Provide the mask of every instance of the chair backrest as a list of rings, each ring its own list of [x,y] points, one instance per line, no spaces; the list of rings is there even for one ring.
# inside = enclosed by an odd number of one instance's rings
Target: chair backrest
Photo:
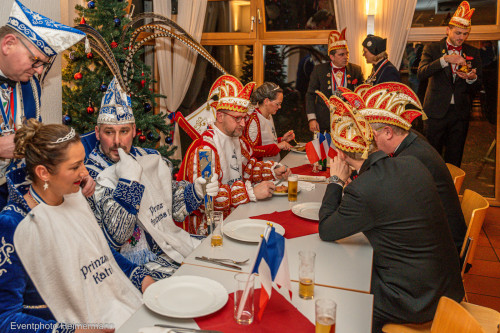
[[[463,245],[461,250],[460,257],[463,257],[465,253],[467,240],[471,238],[472,240],[469,251],[470,251],[466,262],[471,265],[475,254],[479,236],[489,204],[487,200],[479,194],[471,190],[465,189],[461,204],[462,211],[467,225],[467,230]]]
[[[463,248],[461,252],[464,254],[461,257],[460,255],[460,260],[462,265],[461,268],[461,272],[462,278],[463,280],[464,276],[467,266],[467,262],[470,255],[471,249],[471,247],[473,240],[471,237],[467,237],[466,240],[465,244],[461,247]]]
[[[452,164],[446,163],[446,164],[451,175],[458,195],[458,193],[459,193],[464,180],[466,174],[465,171],[456,166]]]
[[[460,304],[449,298],[442,296],[440,299],[433,321],[431,328],[431,333],[484,333],[483,329],[477,320],[463,307]]]

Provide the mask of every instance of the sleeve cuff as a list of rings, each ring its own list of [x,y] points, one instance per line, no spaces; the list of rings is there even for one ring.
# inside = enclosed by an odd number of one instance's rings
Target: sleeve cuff
[[[142,292],[142,282],[144,278],[150,274],[149,270],[147,270],[143,265],[136,267],[132,272],[129,277],[129,279],[132,283],[138,290]]]
[[[130,214],[137,215],[144,192],[145,186],[137,182],[133,182],[126,179],[120,178],[116,188],[113,194],[113,197],[117,203],[118,203]]]
[[[443,55],[440,59],[440,63],[442,68],[444,68],[450,65],[444,60],[444,56]]]
[[[472,84],[477,81],[477,77],[474,79],[466,79],[466,83],[468,84]]]
[[[203,198],[200,198],[197,194],[195,190],[194,185],[193,183],[189,183],[186,187],[185,185],[184,193],[185,203],[187,212],[190,213],[197,209],[199,209],[198,208],[202,202]]]
[[[257,199],[254,193],[254,190],[250,181],[246,181],[245,184],[246,190],[249,197],[250,201],[255,202],[257,201]]]
[[[307,116],[308,121],[312,120],[316,120],[316,114],[314,113],[308,113]]]

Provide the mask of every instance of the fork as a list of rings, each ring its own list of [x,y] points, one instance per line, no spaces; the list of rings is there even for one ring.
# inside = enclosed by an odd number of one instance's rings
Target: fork
[[[207,259],[216,261],[225,262],[230,262],[237,265],[242,265],[249,261],[249,259],[244,260],[240,261],[237,261],[232,259],[218,258],[210,258],[204,257]]]

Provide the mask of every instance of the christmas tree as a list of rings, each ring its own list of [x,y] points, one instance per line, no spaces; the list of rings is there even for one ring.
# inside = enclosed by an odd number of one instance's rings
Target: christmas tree
[[[248,50],[245,53],[245,59],[242,66],[242,74],[240,78],[240,81],[244,84],[246,84],[253,81],[253,46],[249,46]]]
[[[80,133],[86,133],[94,130],[102,99],[113,76],[104,59],[92,51],[87,53],[83,44],[77,44],[65,57],[67,64],[62,73],[62,77],[65,84],[63,88],[63,122],[73,127]],[[133,144],[141,147],[158,149],[163,156],[168,157],[172,155],[176,147],[171,146],[173,135],[173,126],[165,114],[154,114],[153,110],[156,105],[155,99],[165,97],[153,92],[152,88],[154,83],[151,77],[151,70],[143,61],[143,50],[134,54],[132,64],[133,68],[129,72],[129,84],[137,131]],[[74,22],[88,25],[98,32],[110,47],[119,66],[122,71],[127,56],[131,30],[124,30],[125,25],[130,22],[126,12],[127,3],[122,0],[89,0],[85,7],[79,5],[75,7],[80,17]],[[165,137],[165,141],[168,145],[157,147],[161,132]],[[179,161],[173,159],[174,165],[178,165]]]

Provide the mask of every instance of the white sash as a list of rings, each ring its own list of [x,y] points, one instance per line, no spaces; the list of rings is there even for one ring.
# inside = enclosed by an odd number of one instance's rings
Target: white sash
[[[226,135],[214,125],[214,144],[217,150],[219,156],[220,164],[222,171],[222,184],[232,184],[236,181],[242,179],[242,160],[241,147],[239,137],[231,137]]]
[[[60,206],[49,206],[41,202],[21,222],[15,231],[14,240],[15,247],[25,268],[41,296],[58,322],[73,323],[92,323],[113,324],[117,329],[142,305],[142,296],[121,270],[114,258],[102,232],[85,198],[80,192],[67,195]]]
[[[176,226],[172,218],[172,183],[170,170],[160,155],[152,155],[138,156],[135,157],[138,163],[142,166],[143,170],[140,182],[145,188],[138,214],[139,224],[152,236],[155,241],[170,258],[181,264],[186,256],[188,256],[201,241],[192,237],[184,230]],[[115,189],[119,181],[115,171],[117,165],[114,164],[102,171],[97,178],[96,182],[101,185]]]

